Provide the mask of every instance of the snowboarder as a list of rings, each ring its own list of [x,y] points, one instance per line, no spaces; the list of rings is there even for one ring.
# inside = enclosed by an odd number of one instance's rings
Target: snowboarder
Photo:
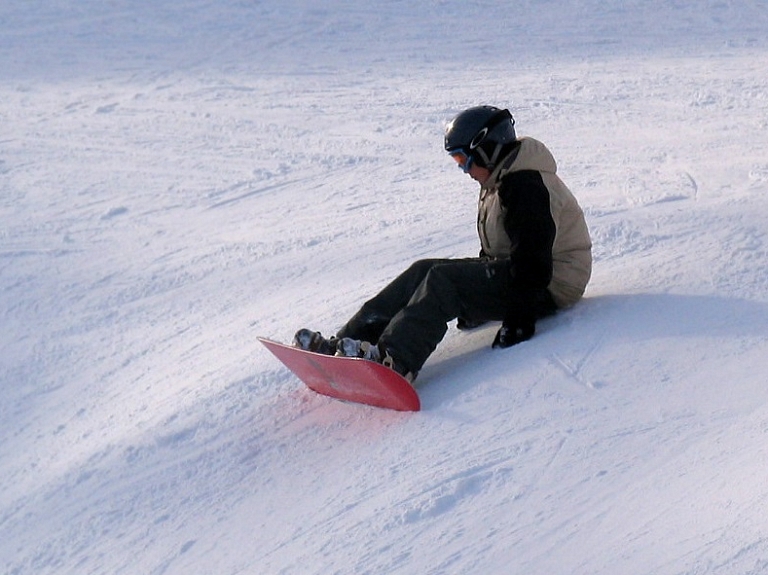
[[[533,138],[516,136],[514,119],[508,110],[489,106],[477,106],[462,111],[448,125],[445,132],[445,149],[463,171],[480,184],[477,225],[481,246],[479,257],[462,259],[428,259],[417,261],[370,300],[332,338],[325,338],[318,332],[302,328],[295,335],[294,346],[321,353],[367,358],[387,365],[412,381],[446,333],[448,322],[456,318],[459,330],[474,327],[488,321],[502,321],[491,346],[495,348],[505,348],[530,339],[534,334],[537,320],[576,303],[582,296],[591,274],[591,241],[582,210],[568,188],[556,174],[556,162],[546,146]]]

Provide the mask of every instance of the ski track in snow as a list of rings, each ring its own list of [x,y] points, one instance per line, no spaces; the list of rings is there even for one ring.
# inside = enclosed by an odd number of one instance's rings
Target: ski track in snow
[[[39,2],[7,0],[0,9],[0,318],[0,573],[126,573],[494,573],[727,575],[768,573],[767,476],[768,228],[768,61],[764,2],[520,2],[508,7],[491,1],[403,3],[214,2],[210,0]],[[562,175],[584,206],[594,241],[595,269],[586,299],[573,309],[541,322],[535,339],[503,352],[489,350],[496,325],[465,334],[451,329],[417,381],[424,411],[406,415],[337,402],[311,394],[256,343],[256,334],[286,341],[300,325],[332,332],[365,300],[415,258],[474,256],[476,189],[443,155],[443,125],[462,108],[482,102],[511,106],[520,132],[550,145]]]

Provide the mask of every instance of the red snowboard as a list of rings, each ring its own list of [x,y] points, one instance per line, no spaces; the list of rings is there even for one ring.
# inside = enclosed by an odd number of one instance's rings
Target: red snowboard
[[[403,377],[394,371],[382,365],[365,359],[331,356],[314,353],[259,337],[258,339],[289,369],[311,389],[320,394],[335,398],[374,406],[402,411],[420,411],[420,400],[413,386]]]

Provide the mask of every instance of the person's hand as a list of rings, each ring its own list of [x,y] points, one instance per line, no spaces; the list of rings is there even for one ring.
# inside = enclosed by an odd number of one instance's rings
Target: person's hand
[[[525,319],[519,319],[515,320],[505,320],[495,337],[491,348],[506,348],[519,343],[531,339],[535,333],[535,320]]]

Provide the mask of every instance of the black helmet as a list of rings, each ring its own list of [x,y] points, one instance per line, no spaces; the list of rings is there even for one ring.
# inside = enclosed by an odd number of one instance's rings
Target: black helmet
[[[457,115],[448,125],[445,132],[445,149],[453,155],[463,154],[468,160],[465,165],[460,162],[461,167],[467,171],[472,160],[483,167],[492,168],[498,159],[503,145],[516,141],[515,121],[508,109],[501,109],[491,106],[477,106],[465,110]]]

